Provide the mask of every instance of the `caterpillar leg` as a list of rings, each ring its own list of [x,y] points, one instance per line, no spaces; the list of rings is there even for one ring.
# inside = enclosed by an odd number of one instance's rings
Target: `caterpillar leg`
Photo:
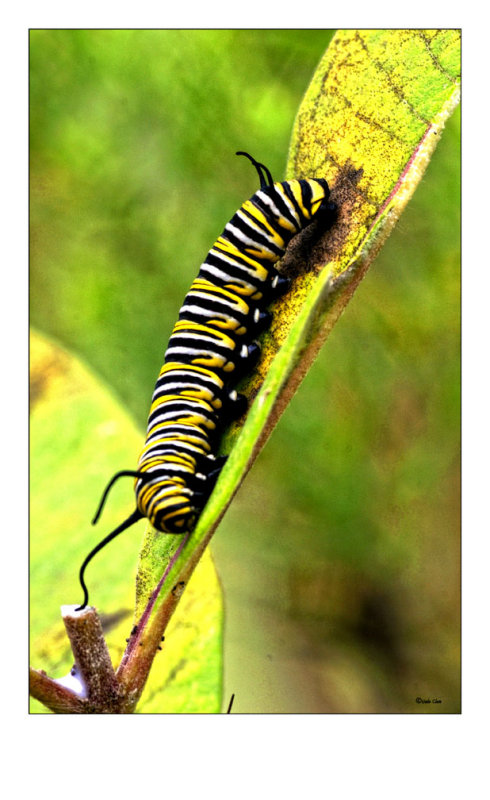
[[[269,327],[271,323],[273,317],[272,313],[266,310],[261,310],[257,307],[253,312],[253,329],[254,335],[258,335]]]
[[[231,390],[225,398],[223,404],[221,411],[221,417],[225,423],[227,423],[240,418],[246,411],[248,406],[248,401],[246,396],[240,393],[237,393],[236,390]]]
[[[195,474],[195,490],[193,494],[194,505],[198,510],[202,509],[208,500],[215,486],[219,476],[229,456],[221,456],[211,459],[208,457],[207,461],[212,465],[207,474],[199,473]]]
[[[250,344],[243,344],[238,352],[238,356],[235,362],[235,369],[233,375],[233,381],[235,382],[245,375],[255,367],[260,357],[261,349],[259,344],[255,341]]]
[[[320,220],[323,226],[328,228],[333,225],[337,218],[338,211],[338,207],[336,203],[335,203],[326,199],[320,204],[318,212],[315,215],[315,221]]]
[[[284,294],[289,290],[291,284],[291,280],[287,277],[278,273],[276,273],[271,282],[271,295],[272,299],[278,298]]]
[[[206,480],[208,485],[214,486],[224,466],[228,459],[228,456],[220,456],[215,458],[213,462],[213,468],[208,472]]]

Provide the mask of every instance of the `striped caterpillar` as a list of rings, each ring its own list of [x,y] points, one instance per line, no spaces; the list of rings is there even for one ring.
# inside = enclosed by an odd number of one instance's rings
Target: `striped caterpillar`
[[[88,604],[88,593],[84,580],[85,568],[96,553],[116,536],[143,517],[147,517],[154,528],[165,533],[181,533],[192,530],[215,484],[226,458],[215,456],[221,431],[227,423],[243,414],[247,406],[246,398],[233,388],[239,379],[254,366],[261,351],[254,338],[270,325],[272,316],[266,307],[289,287],[289,281],[273,267],[284,254],[290,240],[314,221],[320,220],[324,229],[332,225],[336,206],[328,200],[330,192],[325,179],[304,179],[274,183],[268,169],[247,153],[239,151],[256,167],[261,188],[238,209],[210,250],[184,301],[170,338],[163,365],[154,390],[149,416],[146,441],[136,470],[123,470],[115,475],[106,487],[93,522],[97,522],[112,484],[121,476],[132,476],[135,480],[136,508],[131,515],[106,537],[88,554],[80,570],[80,582],[84,592],[83,608]]]

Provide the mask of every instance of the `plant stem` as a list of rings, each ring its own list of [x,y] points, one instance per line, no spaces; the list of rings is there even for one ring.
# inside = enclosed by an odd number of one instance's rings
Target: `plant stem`
[[[79,697],[67,688],[48,677],[45,672],[36,670],[31,667],[30,672],[29,688],[31,696],[38,700],[55,713],[86,713],[87,707],[87,702]]]
[[[71,645],[75,663],[69,674],[63,678],[56,680],[51,679],[44,672],[31,669],[30,676],[30,694],[56,713],[122,713],[122,691],[114,671],[98,615],[94,607],[89,607],[77,612],[74,605],[61,606],[62,616]]]
[[[95,608],[91,607],[86,608],[81,611],[76,611],[74,606],[62,606],[62,615],[66,630],[71,644],[78,676],[83,686],[87,701],[93,713],[117,713],[120,700],[120,688],[111,661],[99,618]]]

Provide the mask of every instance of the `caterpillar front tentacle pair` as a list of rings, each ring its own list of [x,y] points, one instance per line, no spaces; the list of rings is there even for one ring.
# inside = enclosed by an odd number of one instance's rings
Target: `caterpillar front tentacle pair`
[[[170,338],[163,365],[154,390],[149,416],[146,441],[135,471],[126,470],[113,477],[105,491],[94,521],[98,519],[107,495],[115,480],[124,475],[135,478],[136,509],[125,521],[107,536],[88,554],[80,570],[80,581],[84,594],[83,609],[88,603],[88,593],[84,579],[85,567],[102,547],[142,517],[147,517],[154,528],[165,533],[183,533],[192,529],[215,484],[225,458],[215,456],[223,426],[243,414],[247,406],[246,398],[235,391],[236,382],[253,367],[261,351],[254,338],[270,325],[272,316],[266,307],[289,287],[289,281],[274,268],[292,239],[314,221],[321,220],[324,231],[333,224],[336,206],[329,201],[330,190],[325,179],[304,179],[274,183],[268,169],[245,152],[240,151],[256,168],[260,181],[260,189],[238,209],[210,250],[184,301]]]

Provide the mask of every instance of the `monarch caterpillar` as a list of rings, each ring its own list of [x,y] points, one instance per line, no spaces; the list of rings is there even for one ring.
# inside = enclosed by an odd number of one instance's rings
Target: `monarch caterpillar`
[[[272,316],[266,307],[289,287],[289,280],[275,269],[274,265],[284,254],[290,240],[314,221],[321,220],[325,229],[333,223],[336,206],[329,201],[330,190],[325,179],[303,179],[274,183],[270,171],[246,152],[239,151],[256,167],[261,188],[238,209],[210,250],[184,301],[170,338],[163,365],[154,390],[148,421],[147,436],[136,470],[123,470],[114,476],[105,489],[93,522],[97,522],[110,489],[120,476],[131,476],[135,478],[136,510],[91,551],[81,565],[79,579],[85,595],[81,610],[88,604],[88,593],[84,580],[86,566],[96,553],[116,536],[143,517],[147,517],[154,528],[166,533],[181,533],[192,530],[199,514],[210,495],[227,457],[215,457],[220,431],[225,423],[242,415],[248,405],[245,396],[237,393],[233,386],[256,363],[261,349],[254,338],[270,324]]]

